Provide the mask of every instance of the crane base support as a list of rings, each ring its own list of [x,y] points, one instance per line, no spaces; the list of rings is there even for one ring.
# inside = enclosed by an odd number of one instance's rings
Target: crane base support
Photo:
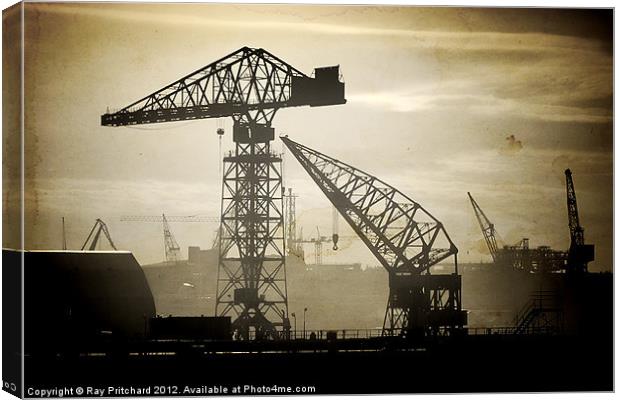
[[[391,322],[385,326],[400,326],[402,329],[394,330],[384,329],[383,335],[401,335],[411,338],[422,338],[429,335],[452,335],[463,331],[463,327],[467,324],[467,312],[461,309],[461,276],[457,274],[431,275],[396,275],[390,274],[390,296],[386,313],[386,321]]]

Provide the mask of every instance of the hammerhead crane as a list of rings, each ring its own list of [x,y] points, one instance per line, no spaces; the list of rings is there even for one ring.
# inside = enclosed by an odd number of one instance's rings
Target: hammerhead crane
[[[286,290],[282,201],[281,157],[271,152],[270,143],[274,138],[273,119],[277,110],[288,107],[337,105],[346,103],[338,66],[315,69],[314,77],[308,76],[264,49],[244,47],[130,104],[119,111],[102,115],[101,122],[103,126],[124,126],[210,118],[229,117],[233,118],[233,139],[236,149],[224,158],[216,315],[233,317],[233,327],[243,337],[278,337],[277,327],[288,330],[288,304]]]
[[[565,169],[566,182],[568,221],[570,236],[570,246],[568,254],[567,266],[568,272],[573,272],[582,273],[587,272],[587,264],[594,259],[594,245],[586,245],[584,237],[584,229],[580,226],[576,195],[572,178],[572,174],[570,169]]]

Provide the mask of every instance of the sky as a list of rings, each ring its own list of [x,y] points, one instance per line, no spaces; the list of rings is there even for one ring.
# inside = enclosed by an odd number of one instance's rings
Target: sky
[[[466,193],[471,192],[508,245],[529,237],[531,246],[548,245],[559,250],[569,248],[564,169],[572,169],[586,242],[596,244],[596,261],[589,266],[592,271],[612,270],[613,214],[612,11],[606,10],[496,9],[343,6],[172,4],[61,4],[27,3],[25,28],[26,186],[26,248],[45,249],[61,247],[61,218],[65,216],[69,248],[80,248],[96,218],[105,220],[118,247],[133,251],[141,263],[161,262],[164,254],[162,228],[157,223],[120,222],[120,215],[201,215],[218,217],[220,213],[220,151],[216,128],[223,126],[222,152],[233,148],[230,119],[206,120],[116,128],[100,126],[100,116],[110,109],[119,109],[243,46],[262,47],[310,76],[315,67],[340,65],[348,104],[328,107],[281,109],[273,120],[277,135],[288,134],[292,139],[383,179],[422,205],[442,223],[459,249],[460,262],[491,261]],[[332,215],[330,203],[291,156],[284,154],[284,180],[297,194],[297,216],[307,238],[319,228],[322,235],[331,235]],[[185,255],[188,245],[211,247],[216,223],[179,223],[170,225]],[[370,266],[378,264],[360,242],[348,238],[337,253],[327,249],[324,262],[358,262]],[[353,234],[344,221],[339,222],[341,236]],[[283,152],[282,142],[275,140],[272,148]]]

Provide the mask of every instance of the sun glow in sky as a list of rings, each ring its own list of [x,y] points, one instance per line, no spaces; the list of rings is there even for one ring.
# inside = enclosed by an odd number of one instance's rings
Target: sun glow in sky
[[[56,4],[26,3],[26,143],[28,248],[60,248],[61,216],[66,217],[70,247],[79,247],[97,217],[107,222],[117,246],[134,251],[140,262],[159,262],[163,257],[161,226],[119,222],[120,215],[220,215],[219,153],[215,119],[124,128],[100,127],[100,116],[108,108],[120,108],[243,46],[262,47],[309,75],[319,66],[340,65],[346,84],[347,105],[333,107],[282,109],[273,121],[277,132],[380,177],[411,197],[442,221],[459,249],[460,262],[490,261],[466,194],[471,192],[509,245],[527,236],[532,246],[546,245],[565,250],[569,244],[563,171],[571,167],[577,191],[581,221],[588,241],[597,245],[593,270],[611,270],[613,219],[612,11],[329,6],[163,4]],[[298,223],[309,237],[318,225],[323,235],[331,234],[331,209],[328,201],[292,157],[285,157],[285,184],[297,192]],[[172,228],[185,253],[188,245],[210,247],[216,225],[176,224]],[[376,263],[360,243],[350,243],[337,253],[329,252],[324,261]],[[231,121],[225,120],[224,150],[232,149]],[[339,223],[343,235],[350,234],[344,222]],[[277,139],[272,146],[279,152],[283,146]]]

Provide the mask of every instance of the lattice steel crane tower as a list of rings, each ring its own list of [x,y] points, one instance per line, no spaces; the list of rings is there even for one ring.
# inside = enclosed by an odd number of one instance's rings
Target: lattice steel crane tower
[[[209,118],[232,117],[235,150],[224,158],[216,315],[231,315],[234,327],[242,337],[249,338],[253,332],[258,337],[279,337],[278,328],[288,326],[288,308],[284,260],[281,157],[271,151],[270,144],[274,138],[273,117],[280,108],[300,106],[320,106],[344,104],[344,83],[340,82],[339,66],[315,68],[314,77],[310,77],[265,50],[244,47],[192,73],[114,113],[105,114],[100,118],[103,126],[122,126]]]

